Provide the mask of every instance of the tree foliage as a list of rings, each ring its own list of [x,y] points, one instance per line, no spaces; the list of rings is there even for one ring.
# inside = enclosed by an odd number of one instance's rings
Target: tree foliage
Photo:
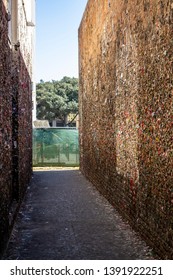
[[[65,126],[65,121],[68,114],[73,113],[77,113],[78,111],[78,79],[76,78],[65,77],[59,81],[51,80],[53,81],[45,82],[42,80],[37,84],[36,88],[37,110],[37,118],[40,119],[46,119],[50,121],[54,120],[55,119],[61,119]]]

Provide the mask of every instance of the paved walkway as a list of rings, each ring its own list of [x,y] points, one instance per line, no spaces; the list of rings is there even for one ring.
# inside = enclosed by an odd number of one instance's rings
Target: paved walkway
[[[98,260],[103,259],[107,260],[112,259],[120,260],[135,259],[153,259],[151,250],[146,245],[134,232],[127,223],[125,223],[117,212],[82,175],[79,170],[58,170],[54,171],[36,171],[33,178],[20,212],[14,228],[7,252],[4,259],[19,259],[26,260],[30,259],[37,260],[55,260],[64,259],[71,260],[94,259]]]

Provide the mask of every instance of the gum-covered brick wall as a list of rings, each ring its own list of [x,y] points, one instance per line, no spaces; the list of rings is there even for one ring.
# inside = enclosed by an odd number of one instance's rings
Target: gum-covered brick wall
[[[19,206],[30,178],[32,170],[32,96],[30,76],[27,69],[28,69],[19,48],[16,49],[10,44],[8,34],[8,16],[7,11],[2,1],[0,1],[0,255],[2,254],[9,237],[15,215]]]
[[[31,79],[24,61],[22,56],[20,53],[20,55],[19,62],[20,60],[19,91],[18,103],[19,108],[18,125],[19,130],[18,133],[19,153],[19,196],[23,196],[26,187],[31,177],[32,171],[32,90]]]
[[[173,258],[173,127],[173,0],[161,0],[116,0],[97,0],[88,2],[79,30],[80,88],[80,147],[81,153],[80,160],[81,170],[115,206],[136,228],[154,248],[162,258]]]
[[[6,17],[6,10],[1,0],[0,3],[0,248],[4,248],[4,244],[7,240],[8,236],[8,218],[9,206],[12,194],[12,156],[11,158],[12,150],[12,104],[11,83],[10,76],[11,54],[8,42],[8,23]]]
[[[27,185],[30,179],[32,171],[32,97],[31,80],[25,63],[22,54],[18,49],[13,55],[13,63],[14,65],[12,78],[13,84],[12,83],[13,93],[13,185],[15,198],[18,200],[22,199]]]

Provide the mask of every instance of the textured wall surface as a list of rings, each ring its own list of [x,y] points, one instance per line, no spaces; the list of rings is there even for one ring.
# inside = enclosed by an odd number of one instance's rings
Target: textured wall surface
[[[89,0],[79,29],[80,67],[80,122],[81,170],[115,206],[136,228],[156,250],[162,258],[173,258],[173,128],[173,5],[173,0],[116,0],[99,0],[93,1]]]
[[[28,71],[31,67],[31,62],[26,66],[26,60],[23,59],[23,54],[18,47],[17,50],[9,40],[8,33],[8,20],[7,11],[2,0],[0,2],[0,254],[2,253],[9,236],[9,234],[16,210],[20,204],[21,201],[32,172],[32,92],[30,75]],[[31,52],[29,48],[27,52]],[[26,32],[25,36],[28,36]]]
[[[11,156],[12,150],[12,99],[11,90],[10,71],[11,59],[12,61],[10,50],[8,43],[8,23],[6,19],[6,11],[0,0],[0,248],[2,248],[4,244],[8,237],[8,217],[9,205],[11,200],[12,192],[12,160]]]
[[[13,126],[12,124],[13,132],[12,136],[13,140],[13,183],[14,195],[17,200],[20,200],[23,196],[23,194],[28,183],[31,175],[32,169],[32,97],[31,80],[25,63],[21,54],[20,49],[13,54],[13,65],[12,78],[13,100]]]
[[[28,70],[22,56],[20,55],[19,61],[20,61],[19,90],[18,104],[19,108],[18,113],[18,117],[19,129],[18,133],[19,153],[19,174],[20,192],[20,196],[22,196],[22,194],[25,190],[24,191],[24,186],[26,187],[29,182],[31,176],[32,170],[32,87],[30,75],[29,76]]]

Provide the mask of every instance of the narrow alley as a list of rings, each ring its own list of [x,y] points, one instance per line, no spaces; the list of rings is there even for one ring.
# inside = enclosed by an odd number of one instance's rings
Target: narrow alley
[[[21,208],[12,233],[8,248],[3,259],[20,260],[26,260],[30,259],[37,260],[73,260],[94,259],[98,260],[105,259],[105,260],[114,259],[118,260],[153,259],[153,255],[152,250],[148,248],[144,241],[138,236],[107,201],[85,178],[78,169],[64,169],[50,170],[44,171],[35,171]]]
[[[173,260],[173,121],[173,39],[173,0],[140,0],[109,1],[105,0],[55,1],[51,5],[48,1],[34,0],[0,0],[0,259],[11,260],[50,260],[115,259],[119,260],[132,259],[152,259]],[[72,63],[68,57],[74,59],[74,74],[71,70]],[[34,41],[37,36],[39,44],[38,52]],[[35,53],[40,59],[40,63],[35,62]],[[128,220],[136,233],[129,227]],[[36,72],[35,65],[40,65]],[[36,34],[42,34],[42,39]],[[63,40],[69,38],[69,43]]]

